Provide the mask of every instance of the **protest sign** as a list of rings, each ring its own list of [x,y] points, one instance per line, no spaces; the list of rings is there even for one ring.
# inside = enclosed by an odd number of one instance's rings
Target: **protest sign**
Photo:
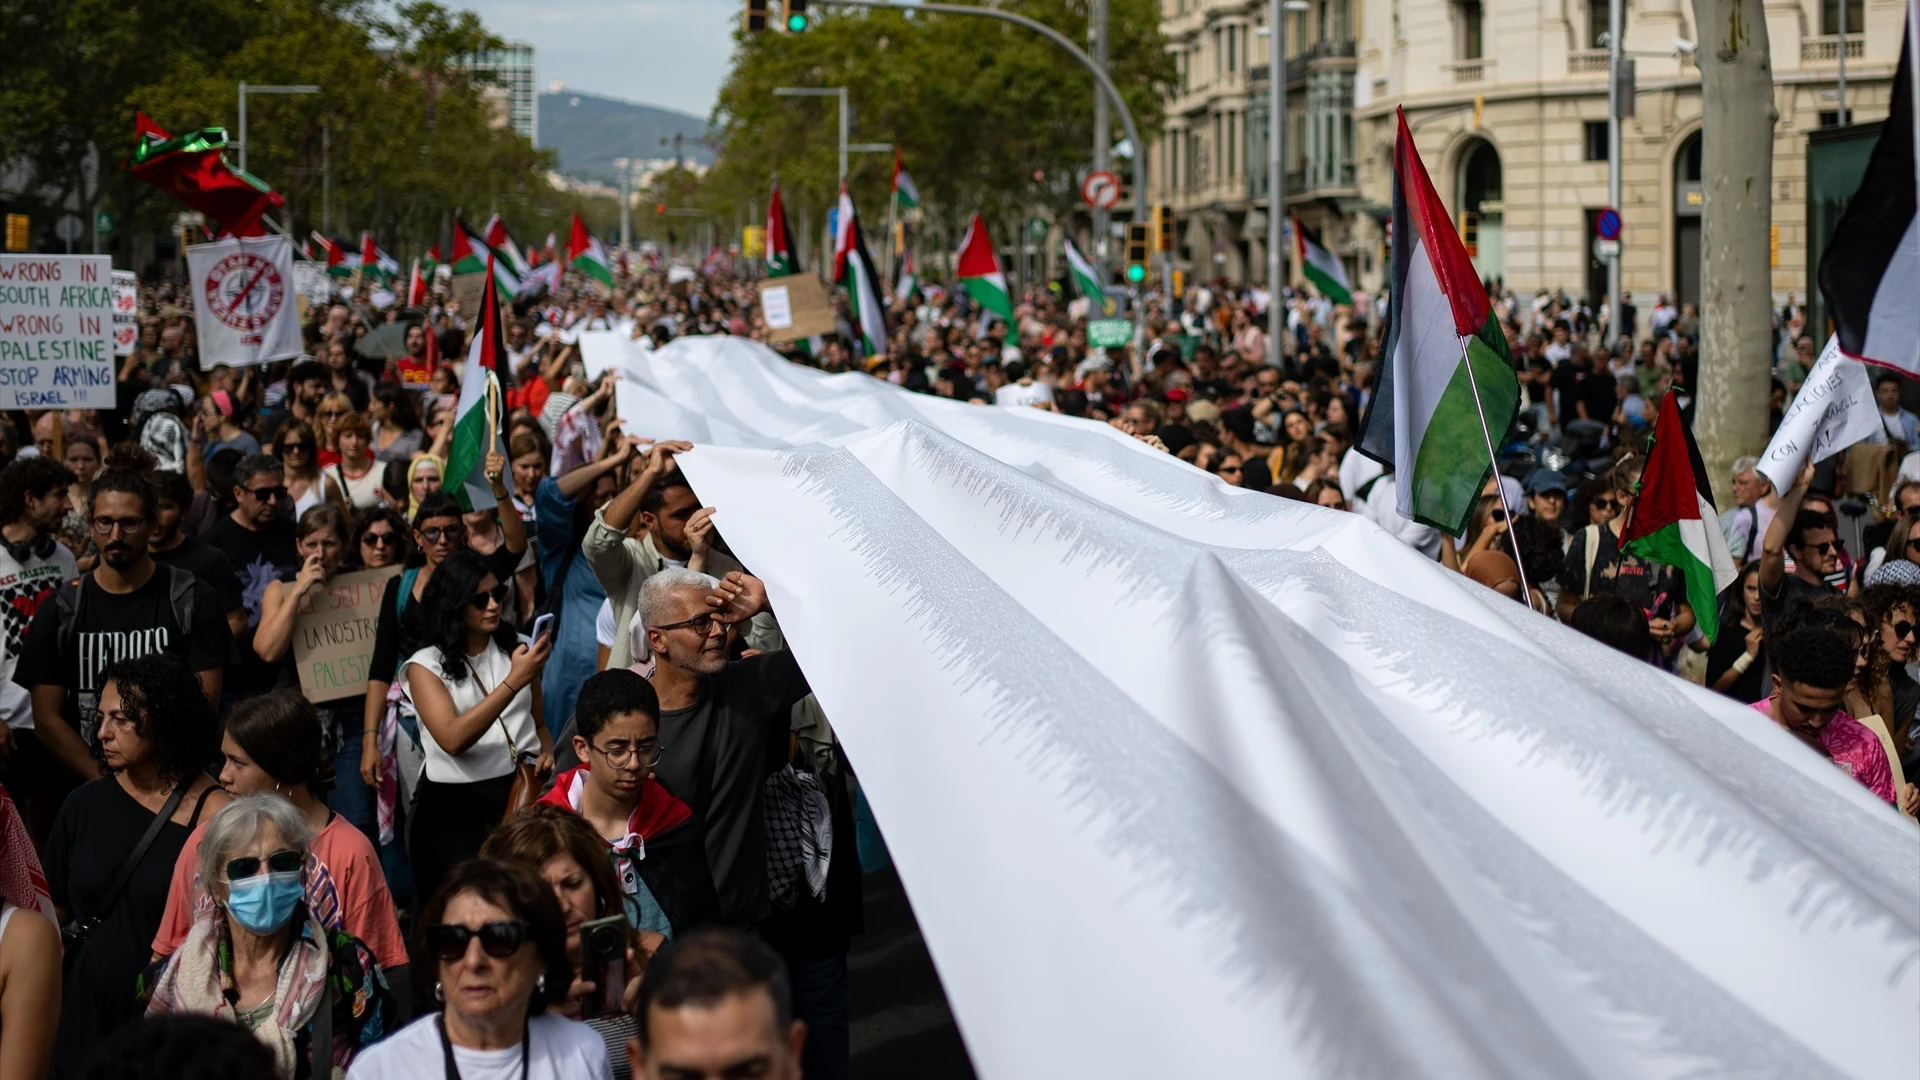
[[[114,355],[119,356],[128,356],[134,351],[138,338],[138,296],[137,275],[131,271],[115,270],[111,274],[114,293],[114,316],[113,321]]]
[[[819,279],[809,274],[797,274],[762,280],[758,283],[762,309],[767,321],[769,342],[782,343],[832,333],[834,329],[833,312],[824,288]]]
[[[299,356],[304,352],[295,298],[292,242],[285,235],[246,238],[233,237],[187,248],[187,258],[202,365],[254,366]]]
[[[113,363],[114,293],[109,256],[99,255],[0,255],[0,407],[12,409],[39,408],[114,408],[116,370]]]
[[[1837,338],[1831,336],[1794,400],[1787,409],[1757,468],[1772,482],[1777,493],[1789,490],[1807,462],[1818,463],[1858,441],[1874,437],[1881,431],[1871,381],[1863,365],[1839,352]]]
[[[301,599],[297,610],[292,643],[295,664],[304,696],[315,703],[365,695],[381,599],[387,580],[399,572],[397,566],[337,575],[318,591]]]
[[[1131,321],[1124,319],[1093,319],[1088,324],[1088,344],[1093,347],[1118,347],[1128,345],[1133,339],[1133,327]]]
[[[469,315],[479,312],[484,301],[484,294],[487,275],[483,272],[454,274],[451,279],[450,292],[451,298],[458,303],[461,313]]]

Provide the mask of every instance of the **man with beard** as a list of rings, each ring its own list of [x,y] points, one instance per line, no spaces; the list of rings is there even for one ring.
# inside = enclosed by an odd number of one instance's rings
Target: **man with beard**
[[[247,630],[247,613],[231,563],[224,552],[197,538],[185,534],[181,525],[193,498],[193,489],[185,476],[175,472],[157,471],[150,474],[156,493],[155,521],[149,544],[149,553],[158,564],[183,568],[214,588],[219,597],[231,631],[237,637]]]
[[[217,593],[187,570],[157,565],[148,550],[158,501],[147,473],[113,468],[112,463],[93,484],[89,531],[101,553],[99,565],[76,584],[63,585],[34,615],[17,679],[30,687],[35,735],[43,746],[74,775],[87,779],[98,775],[98,767],[89,749],[96,717],[100,673],[115,661],[159,653],[181,657],[197,675],[203,689],[217,702],[233,642]]]
[[[244,457],[234,468],[232,494],[237,503],[230,513],[215,520],[203,534],[205,541],[227,555],[246,613],[245,628],[236,634],[241,646],[240,659],[228,681],[228,692],[242,696],[271,688],[278,675],[278,665],[261,662],[251,649],[251,631],[259,622],[261,601],[268,583],[299,568],[302,562],[295,546],[296,523],[280,515],[288,496],[282,463],[272,455],[254,454]]]
[[[328,367],[316,360],[304,358],[295,363],[290,370],[286,382],[286,399],[264,417],[259,429],[264,432],[276,431],[289,419],[300,419],[317,428],[316,414],[320,400],[326,394],[329,383]]]
[[[27,691],[13,680],[29,624],[40,605],[63,582],[72,580],[77,572],[73,555],[54,536],[68,509],[68,490],[75,477],[63,464],[46,456],[15,459],[0,474],[0,546],[0,767],[15,754],[14,729],[32,729],[31,705]]]

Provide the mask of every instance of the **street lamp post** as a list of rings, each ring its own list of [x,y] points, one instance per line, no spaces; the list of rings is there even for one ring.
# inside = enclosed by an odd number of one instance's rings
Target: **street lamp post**
[[[1618,212],[1622,203],[1622,132],[1621,121],[1624,109],[1631,107],[1631,100],[1623,101],[1621,74],[1623,59],[1623,0],[1609,0],[1608,63],[1608,204]],[[1608,306],[1607,341],[1602,342],[1610,349],[1612,341],[1618,339],[1622,332],[1631,335],[1634,327],[1622,325],[1621,255],[1617,248],[1607,260]]]
[[[1286,213],[1286,180],[1283,148],[1286,123],[1285,14],[1308,11],[1306,0],[1268,0],[1269,74],[1268,101],[1268,160],[1269,200],[1267,230],[1267,251],[1269,299],[1267,317],[1267,333],[1272,367],[1283,367],[1282,343],[1287,326],[1283,298],[1284,281],[1283,220]]]
[[[896,209],[895,200],[890,196],[888,202],[887,232],[882,274],[884,280],[890,283],[893,279],[893,266],[895,221]],[[851,153],[893,153],[895,148],[891,143],[869,142],[848,145],[847,150]]]
[[[848,173],[848,135],[847,88],[843,86],[826,88],[796,87],[778,87],[773,90],[774,96],[791,97],[836,97],[838,101],[838,176],[841,184],[845,183]]]
[[[239,168],[243,173],[248,169],[248,140],[247,136],[248,116],[247,98],[249,94],[311,94],[321,92],[321,87],[313,85],[251,85],[243,81],[238,84],[238,160]]]

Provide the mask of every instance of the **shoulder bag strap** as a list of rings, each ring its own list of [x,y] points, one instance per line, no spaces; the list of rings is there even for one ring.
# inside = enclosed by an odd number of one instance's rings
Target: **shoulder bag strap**
[[[1600,538],[1601,526],[1591,524],[1585,527],[1585,576],[1582,598],[1591,598],[1591,578],[1596,559]]]
[[[111,911],[130,882],[131,877],[160,832],[173,816],[191,784],[190,779],[177,785],[151,823],[103,895],[98,911],[92,913],[91,919],[96,922],[105,918]]]

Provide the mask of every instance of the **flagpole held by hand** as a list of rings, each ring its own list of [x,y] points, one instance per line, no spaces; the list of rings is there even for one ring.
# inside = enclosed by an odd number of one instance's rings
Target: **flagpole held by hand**
[[[1468,373],[1476,411],[1496,486],[1496,494],[1507,523],[1507,536],[1519,574],[1525,602],[1529,608],[1533,607],[1532,593],[1514,525],[1512,512],[1499,485],[1500,476],[1498,459],[1492,441],[1480,390],[1468,350],[1468,339],[1460,336],[1461,359]]]

